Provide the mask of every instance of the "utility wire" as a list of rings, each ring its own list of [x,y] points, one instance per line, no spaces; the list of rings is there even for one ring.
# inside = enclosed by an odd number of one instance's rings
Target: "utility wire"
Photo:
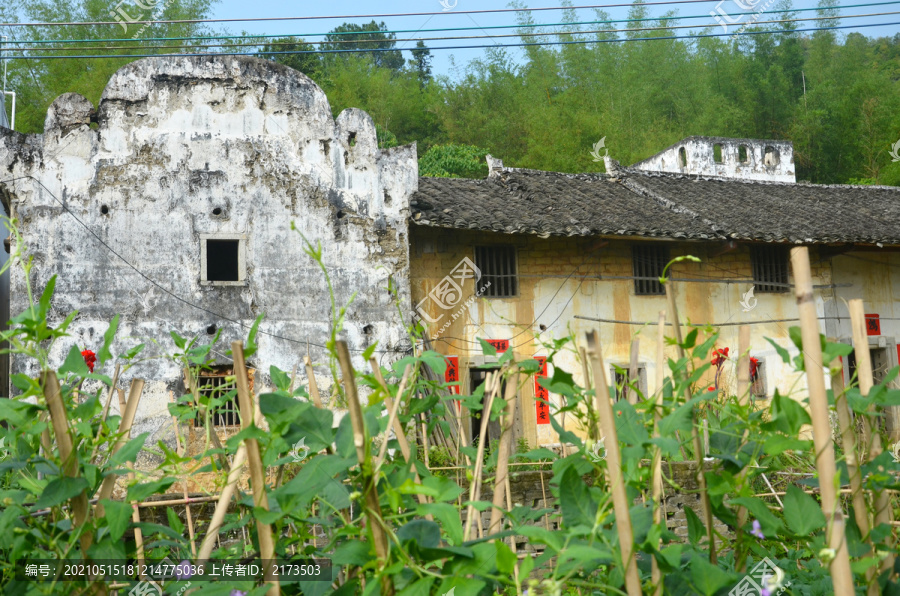
[[[6,43],[19,45],[54,44],[107,43],[138,41],[146,42],[173,41],[247,40],[253,39],[298,38],[304,43],[320,43],[305,40],[309,37],[334,36],[359,36],[361,32],[329,32],[327,33],[305,33],[289,34],[200,36],[142,38],[136,41],[133,37],[123,38],[72,39],[56,40],[33,40],[11,41]],[[365,35],[378,34],[387,35],[418,32],[433,33],[449,31],[464,31],[494,29],[523,29],[543,27],[568,27],[572,26],[639,22],[669,20],[677,21],[688,19],[708,18],[710,14],[678,16],[672,19],[664,19],[660,17],[652,17],[632,19],[615,19],[561,23],[539,23],[477,27],[450,27],[430,29],[404,29],[365,31]],[[872,2],[848,5],[760,11],[752,14],[767,14],[796,13],[810,11],[892,5],[900,4],[898,0],[883,2]],[[551,31],[543,34],[548,35],[577,35],[585,31]],[[717,27],[721,25],[710,23],[709,27]],[[851,15],[845,18],[851,18],[857,15]],[[301,43],[297,42],[280,42],[283,43]],[[370,40],[376,42],[382,40]]]
[[[13,48],[9,51],[52,51],[57,52],[64,51],[138,49],[152,48],[157,49],[189,49],[223,47],[260,47],[260,43],[241,43],[233,44],[225,42],[212,44],[150,46],[146,45],[126,46],[82,46],[71,48],[49,48],[35,47]],[[456,36],[396,39],[391,41],[398,42],[461,40],[475,40],[479,39],[539,37],[566,35],[575,35],[567,33],[522,32],[510,34],[501,34],[490,36]],[[754,26],[770,24],[777,24],[812,21],[838,20],[879,16],[898,15],[900,11],[836,16],[828,16],[761,21],[753,22]],[[696,25],[674,25],[653,27],[629,28],[625,30],[611,29],[579,31],[580,35],[646,31],[665,31],[677,29],[693,29]],[[331,40],[302,42],[310,45],[383,43],[383,40]],[[295,46],[300,44],[296,42],[269,42],[265,46]],[[355,51],[366,51],[366,48],[354,48]],[[399,52],[401,48],[388,48]],[[269,54],[269,51],[259,53]]]
[[[494,9],[463,11],[452,11],[408,13],[397,13],[354,15],[305,16],[293,17],[269,17],[226,19],[145,20],[138,20],[134,23],[157,24],[186,24],[209,23],[253,22],[280,21],[358,19],[402,17],[433,16],[441,15],[517,13],[521,12],[558,11],[593,9],[600,9],[635,6],[633,2],[595,5],[526,8]],[[95,21],[93,22],[41,22],[19,23],[0,23],[0,27],[33,27],[66,26],[122,25],[122,21]],[[662,1],[641,2],[640,6],[651,6],[704,3],[711,3],[717,0],[660,0]]]
[[[429,50],[449,50],[495,48],[510,48],[544,46],[575,45],[674,40],[678,41],[707,38],[726,37],[742,37],[755,35],[792,34],[807,32],[826,31],[900,25],[900,21],[895,22],[847,25],[828,27],[766,30],[762,31],[741,31],[737,33],[715,33],[678,36],[661,36],[637,38],[623,38],[521,43],[515,44],[489,44],[430,47]],[[123,58],[172,57],[178,58],[191,57],[246,56],[258,56],[259,52],[200,52],[196,53],[128,54],[60,55],[18,56],[1,56],[1,60],[29,60]],[[265,56],[287,55],[359,53],[398,51],[394,48],[371,48],[365,49],[331,50],[307,50],[264,52]],[[490,36],[482,36],[478,39],[486,39]]]
[[[36,182],[79,224],[98,242],[107,250],[152,285],[176,300],[192,308],[203,311],[220,319],[234,324],[244,329],[251,329],[252,326],[231,318],[181,297],[164,287],[139,269],[108,244],[72,211],[49,189],[37,177],[27,175],[4,180],[0,180],[0,185],[25,179],[30,179]],[[306,340],[298,340],[271,333],[258,329],[257,333],[303,346],[313,346],[327,350],[327,346]],[[375,353],[392,353],[405,354],[410,350],[376,350]],[[364,349],[350,349],[356,352],[364,352]]]

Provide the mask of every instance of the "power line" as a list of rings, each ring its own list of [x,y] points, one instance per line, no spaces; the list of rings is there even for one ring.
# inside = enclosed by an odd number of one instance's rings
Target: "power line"
[[[603,43],[644,42],[642,41],[686,40],[722,37],[742,37],[754,35],[791,34],[810,32],[900,25],[899,22],[862,24],[796,29],[779,29],[760,31],[741,31],[737,33],[715,33],[678,36],[663,36],[636,38],[625,38],[540,42],[509,44],[489,44],[430,47],[429,50],[445,50],[528,47],[541,46],[580,45]],[[121,59],[154,57],[158,58],[169,57],[178,58],[189,57],[258,56],[259,52],[202,52],[197,53],[127,54],[80,55],[2,56],[0,60],[86,59],[115,58]],[[264,52],[266,56],[285,55],[358,53],[397,51],[393,48],[372,48],[366,49],[332,50],[306,50],[271,52]],[[485,39],[491,36],[481,36],[476,39]]]
[[[527,8],[493,9],[462,11],[452,11],[408,13],[388,13],[384,14],[312,16],[286,17],[268,17],[229,19],[195,19],[173,20],[138,20],[134,23],[157,24],[186,24],[209,23],[250,22],[283,21],[355,19],[427,16],[468,14],[488,14],[551,11],[559,11],[629,7],[635,6],[632,2],[624,3],[592,5]],[[20,23],[0,23],[0,27],[33,27],[68,26],[122,25],[122,21],[97,21],[95,22],[42,22]],[[641,2],[641,6],[649,6],[704,3],[711,3],[717,0],[659,0],[661,1]]]
[[[37,177],[27,175],[4,180],[0,180],[0,184],[26,179],[30,179],[38,183],[41,187],[45,191],[97,241],[106,249],[152,285],[178,301],[192,308],[200,310],[245,329],[250,329],[251,326],[216,312],[179,296],[161,285],[140,270],[108,244],[73,212],[49,189]],[[259,334],[305,346],[313,346],[327,350],[327,346],[306,340],[298,340],[271,333],[258,329]],[[377,353],[396,353],[405,354],[410,350],[376,350]],[[356,352],[364,352],[364,349],[350,349]]]
[[[136,40],[132,37],[128,38],[66,39],[62,40],[33,40],[11,41],[6,43],[20,45],[29,44],[110,43],[136,41],[150,42],[163,41],[187,41],[268,39],[294,37],[302,39],[305,43],[307,37],[360,35],[361,32],[327,32],[329,33],[303,33],[289,34],[198,36],[143,38]],[[565,27],[586,25],[656,21],[664,20],[660,17],[647,17],[635,19],[616,19],[555,23],[540,23],[467,27],[451,27],[428,29],[401,29],[369,31],[362,32],[366,35],[377,34],[392,34],[426,32],[431,33],[449,31],[462,31],[496,29],[522,29],[544,27]],[[761,11],[752,14],[773,14],[842,9],[900,4],[898,0],[883,2],[871,2],[847,5]],[[686,19],[707,18],[710,14],[679,16],[670,20],[678,21]],[[581,31],[546,32],[545,35],[577,35],[587,32]],[[712,24],[708,26],[720,26]]]
[[[9,51],[51,51],[55,52],[68,51],[154,48],[159,49],[187,49],[225,47],[258,47],[263,44],[255,43],[236,44],[226,43],[210,44],[154,46],[143,45],[131,46],[82,46],[74,48],[45,48],[35,47],[13,48]],[[396,39],[390,40],[396,42],[462,40],[473,40],[489,38],[506,38],[541,37],[566,34],[565,33],[522,32],[511,34],[501,34],[490,36],[456,36]],[[762,25],[814,21],[840,20],[878,16],[897,15],[900,11],[834,16],[828,16],[761,21],[753,22],[754,26]],[[324,41],[303,41],[307,45],[384,43],[384,40],[326,40]],[[665,31],[677,29],[692,29],[695,25],[674,25],[668,26],[629,28],[624,32],[651,31]],[[610,33],[620,33],[624,30],[614,29],[579,31],[579,35]],[[295,46],[300,44],[295,42],[270,42],[265,46]],[[354,51],[367,51],[367,48],[354,48]],[[391,47],[386,50],[400,51],[400,49]],[[271,52],[266,51],[261,53],[266,55]]]

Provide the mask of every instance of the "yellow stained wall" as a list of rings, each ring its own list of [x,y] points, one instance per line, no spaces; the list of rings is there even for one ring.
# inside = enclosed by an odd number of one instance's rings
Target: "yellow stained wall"
[[[665,296],[636,296],[633,278],[632,244],[649,240],[620,238],[552,238],[411,226],[410,276],[413,305],[419,305],[429,318],[438,320],[427,325],[433,348],[442,354],[459,356],[462,393],[469,392],[469,368],[484,362],[478,339],[509,339],[517,360],[548,353],[540,342],[573,334],[578,346],[584,346],[585,331],[598,329],[606,361],[627,367],[632,339],[640,339],[639,363],[645,367],[648,391],[656,391],[656,327],[659,311],[665,309]],[[745,313],[741,305],[742,295],[753,286],[749,247],[741,244],[729,249],[724,242],[683,242],[662,240],[673,257],[688,254],[701,258],[701,263],[685,262],[673,266],[673,277],[707,280],[677,283],[678,308],[683,323],[752,323],[751,354],[764,362],[767,394],[770,398],[776,389],[802,401],[806,396],[804,380],[780,360],[774,348],[763,338],[768,337],[795,353],[787,329],[799,323],[779,321],[798,317],[794,293],[755,293],[756,307]],[[475,261],[474,246],[513,245],[517,250],[519,293],[513,298],[480,298],[464,304],[476,292],[472,280],[467,281],[458,304],[444,311],[429,298],[429,292],[466,257]],[[558,437],[549,424],[537,425],[531,379],[520,391],[521,429],[530,445],[557,443]],[[577,382],[583,384],[582,365],[572,347],[554,358],[554,365],[574,375]],[[731,355],[737,355],[738,325],[721,326],[717,347],[729,347]],[[830,261],[817,262],[816,249],[812,252],[814,284],[831,284]],[[735,357],[725,367],[720,384],[735,389]],[[622,321],[655,322],[647,326],[590,321],[574,317],[580,316]],[[815,291],[820,315],[831,290]],[[551,402],[558,403],[559,396],[551,395]],[[712,369],[705,382],[712,383]],[[729,284],[723,280],[746,280]]]

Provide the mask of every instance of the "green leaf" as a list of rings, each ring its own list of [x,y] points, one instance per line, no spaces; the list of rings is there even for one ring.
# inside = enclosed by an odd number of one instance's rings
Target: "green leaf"
[[[765,536],[770,537],[776,536],[783,531],[783,526],[781,522],[769,509],[764,501],[757,497],[740,497],[729,500],[729,505],[743,505],[760,524],[762,532]]]
[[[45,317],[49,310],[51,300],[54,292],[57,279],[57,275],[53,275],[50,279],[41,296],[39,303],[41,315]]]
[[[97,356],[100,362],[104,363],[113,358],[110,349],[110,348],[116,334],[119,322],[119,316],[117,313],[113,318],[107,330],[104,334],[104,342],[102,346],[98,351]]]
[[[132,517],[133,512],[133,508],[131,504],[126,502],[104,499],[102,502],[104,509],[104,518],[106,519],[110,534],[113,540],[120,540],[127,529]]]
[[[661,419],[659,423],[659,433],[661,437],[668,438],[674,437],[677,431],[687,432],[691,430],[693,422],[693,403],[685,403],[666,416]]]
[[[568,529],[580,525],[592,528],[595,522],[598,506],[594,501],[588,488],[583,480],[573,467],[569,467],[563,474],[560,481],[560,486],[564,487],[560,492],[560,507],[564,524]]]
[[[73,478],[66,476],[55,479],[49,482],[35,505],[39,509],[47,508],[56,506],[80,494],[88,488],[88,483],[83,477]]]
[[[826,520],[818,503],[810,496],[791,483],[787,489],[787,493],[783,499],[784,507],[784,517],[788,526],[794,534],[804,538],[825,527]]]
[[[244,357],[247,358],[251,357],[257,350],[258,346],[256,342],[256,338],[259,326],[265,314],[260,314],[255,320],[249,332],[247,342],[244,348]]]
[[[80,351],[77,346],[73,345],[70,350],[62,366],[59,370],[59,374],[72,373],[78,376],[85,376],[91,373]]]
[[[734,582],[732,575],[711,564],[703,558],[696,556],[691,560],[690,569],[692,582],[697,590],[704,596],[712,596],[717,593],[720,589]]]
[[[781,395],[776,389],[770,410],[771,414],[770,422],[766,426],[770,425],[789,436],[797,436],[802,427],[811,423],[810,416],[804,407],[792,398]]]
[[[481,338],[477,338],[480,344],[484,355],[489,356],[496,356],[497,352],[495,347],[483,339]]]
[[[174,331],[170,331],[170,335],[172,338],[175,344],[180,350],[184,350],[187,343],[187,339],[183,338]]]
[[[454,505],[447,503],[428,503],[417,506],[417,514],[422,516],[430,514],[440,522],[447,537],[447,542],[452,545],[460,545],[463,541],[463,529],[459,512]]]
[[[397,530],[397,538],[402,543],[413,541],[421,548],[435,548],[439,546],[441,537],[440,526],[432,521],[418,519],[408,522]]]
[[[176,480],[171,477],[166,477],[161,479],[141,484],[136,484],[129,487],[127,493],[127,501],[132,502],[136,501],[140,502],[152,495],[165,492]]]
[[[682,345],[685,350],[689,350],[695,346],[699,330],[698,328],[693,328],[685,337]]]
[[[122,467],[126,462],[134,462],[138,454],[142,449],[146,439],[150,433],[142,433],[142,434],[130,440],[124,445],[114,454],[110,458],[108,467],[111,469]]]
[[[374,554],[371,550],[371,545],[367,542],[355,540],[350,540],[341,544],[334,552],[330,558],[333,565],[338,566],[354,566],[361,567],[375,558]]]
[[[377,341],[367,347],[363,352],[363,360],[367,362],[373,355],[378,344]]]
[[[781,346],[772,339],[768,337],[764,338],[771,344],[783,361],[786,364],[790,363],[790,355],[787,349]]]
[[[702,539],[706,536],[706,530],[704,524],[693,510],[689,507],[685,507],[684,510],[688,525],[688,530],[689,540],[693,546],[697,546]]]
[[[178,516],[175,512],[173,508],[167,508],[166,510],[169,527],[179,533],[183,533],[185,528],[183,524]]]
[[[286,372],[282,371],[276,366],[272,365],[270,368],[270,377],[276,388],[282,391],[288,391],[291,384],[291,380],[289,376]]]
[[[496,562],[498,571],[502,574],[511,577],[514,575],[515,567],[517,560],[517,555],[509,547],[506,543],[500,540],[494,542],[496,549]]]

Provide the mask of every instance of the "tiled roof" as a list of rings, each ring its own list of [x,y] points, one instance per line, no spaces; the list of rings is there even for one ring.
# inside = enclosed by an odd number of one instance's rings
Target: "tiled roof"
[[[556,236],[620,235],[696,239],[729,239],[799,243],[831,243],[900,244],[900,187],[838,186],[740,181],[638,171],[618,166],[612,175],[584,174],[579,175],[507,168],[484,180],[422,177],[411,204],[411,220],[415,225]]]

